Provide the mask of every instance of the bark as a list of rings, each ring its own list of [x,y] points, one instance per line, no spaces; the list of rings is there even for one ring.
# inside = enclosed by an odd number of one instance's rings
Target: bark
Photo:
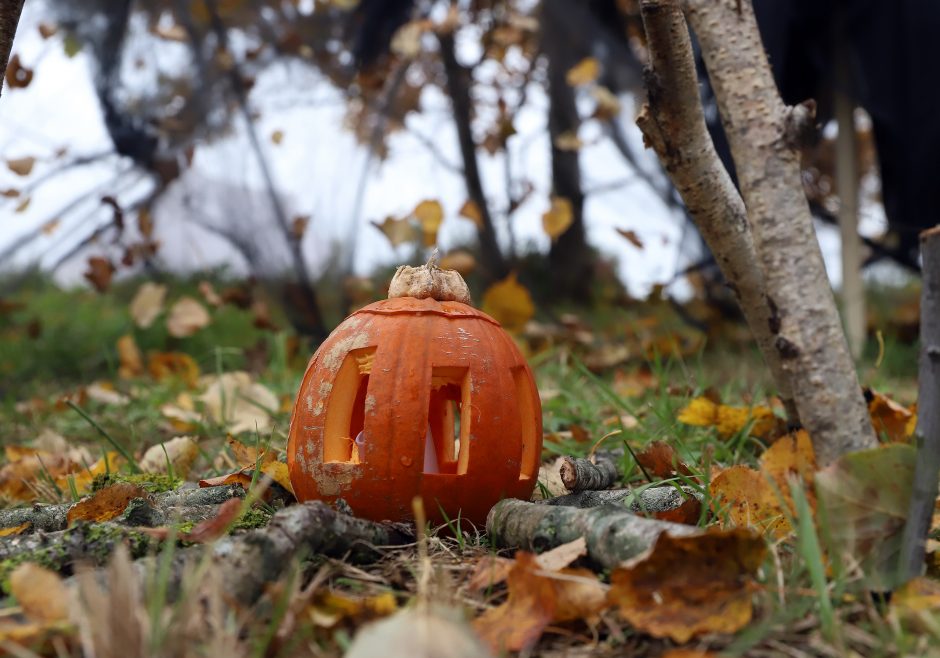
[[[745,205],[728,172],[720,160],[708,131],[699,95],[698,80],[687,26],[678,3],[671,1],[643,2],[641,10],[647,36],[651,67],[647,75],[648,100],[637,119],[646,141],[656,152],[735,296],[775,382],[791,423],[796,425],[799,419],[789,379],[774,341],[771,310],[767,302],[763,276],[748,221]]]
[[[548,123],[551,146],[553,195],[569,199],[572,210],[572,221],[570,227],[553,241],[549,254],[549,263],[553,281],[553,293],[560,297],[582,301],[589,299],[593,274],[593,257],[587,243],[583,212],[585,199],[581,183],[579,150],[561,150],[557,145],[558,137],[565,133],[577,133],[580,122],[574,90],[566,81],[567,71],[578,62],[578,54],[571,44],[570,29],[567,22],[569,0],[545,0],[541,9],[542,49],[547,56],[547,70],[549,101]]]
[[[239,485],[222,486],[172,491],[154,495],[149,505],[152,510],[151,517],[164,519],[148,525],[162,525],[174,519],[178,513],[181,521],[200,520],[213,516],[218,505],[233,497],[244,497],[244,489]],[[64,530],[68,526],[67,515],[74,503],[53,505],[44,505],[38,504],[28,507],[0,510],[0,528],[14,527],[28,522],[32,526],[24,532],[42,531],[51,532]]]
[[[940,226],[921,233],[921,252],[923,264],[923,277],[921,303],[920,349],[918,407],[917,424],[914,435],[918,452],[914,476],[911,503],[903,535],[900,566],[902,581],[921,575],[924,565],[926,541],[938,491],[938,478],[940,474]]]
[[[0,68],[0,74],[5,75],[14,39],[19,20],[24,2],[24,0],[5,0],[0,11]],[[0,91],[2,91],[2,81],[0,81]]]
[[[673,486],[646,487],[638,492],[628,488],[578,492],[545,500],[546,505],[575,507],[581,509],[606,505],[616,505],[630,499],[629,510],[635,513],[651,513],[671,511],[677,509],[690,498],[702,499],[702,494],[691,487],[681,487],[681,491]]]
[[[667,531],[674,536],[689,536],[702,532],[696,527],[644,518],[631,513],[616,505],[604,505],[583,509],[573,507],[544,505],[506,498],[491,509],[487,519],[487,531],[494,546],[514,547],[541,552],[583,536],[586,541],[588,558],[598,567],[610,569],[650,548],[660,533]]]
[[[566,457],[560,467],[560,476],[563,483],[568,490],[574,492],[589,490],[600,490],[607,489],[615,484],[620,478],[617,467],[612,460],[602,457],[597,457],[593,462],[589,459]]]
[[[846,453],[878,445],[828,281],[801,180],[799,143],[813,127],[815,105],[810,101],[789,108],[778,93],[760,37],[750,0],[682,0],[690,23],[697,36],[716,97],[748,212],[758,260],[764,275],[770,328],[784,371],[788,375],[800,420],[811,436],[819,465],[824,467]],[[662,7],[664,3],[647,0],[646,5]]]
[[[479,207],[481,218],[481,225],[478,230],[482,263],[490,280],[504,279],[509,272],[498,243],[491,214],[489,210],[479,170],[476,152],[476,145],[472,133],[472,117],[471,80],[470,71],[456,60],[454,37],[452,33],[443,33],[438,36],[442,61],[445,68],[447,93],[450,97],[462,160],[464,176],[468,197]]]

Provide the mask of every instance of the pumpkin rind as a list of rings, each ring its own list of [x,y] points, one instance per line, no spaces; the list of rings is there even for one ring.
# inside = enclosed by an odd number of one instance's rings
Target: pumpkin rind
[[[311,359],[298,394],[289,432],[288,462],[293,488],[299,500],[343,498],[357,515],[378,520],[409,520],[414,496],[421,495],[430,518],[439,521],[457,516],[481,524],[491,506],[504,497],[529,498],[535,485],[542,441],[541,407],[531,370],[508,334],[490,316],[462,303],[405,297],[379,301],[352,314],[322,344]],[[440,421],[440,397],[462,398],[460,431],[468,434],[453,462],[441,462],[441,473],[423,473],[425,442],[433,399],[435,420],[447,427],[449,420]],[[363,443],[356,446],[360,463],[347,451],[354,436],[337,440],[337,431],[357,427],[361,417]]]

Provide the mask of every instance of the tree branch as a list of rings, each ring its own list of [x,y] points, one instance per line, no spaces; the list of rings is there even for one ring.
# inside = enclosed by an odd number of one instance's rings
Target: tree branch
[[[22,9],[24,4],[24,0],[4,0],[0,13],[0,68],[0,74],[5,75],[11,51]],[[2,80],[0,80],[0,91],[2,91]]]

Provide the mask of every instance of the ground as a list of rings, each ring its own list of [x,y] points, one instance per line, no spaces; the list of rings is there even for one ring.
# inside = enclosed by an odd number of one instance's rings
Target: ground
[[[518,614],[517,627],[526,627],[543,611],[539,582],[515,555],[508,581],[476,588],[472,579],[516,551],[495,547],[483,528],[429,527],[415,539],[354,560],[349,552],[297,556],[274,569],[277,575],[252,601],[224,600],[226,575],[205,562],[174,575],[179,556],[201,555],[201,546],[227,532],[230,538],[263,537],[271,516],[292,505],[283,459],[291,406],[313,346],[291,334],[277,313],[260,322],[257,305],[218,304],[198,281],[166,281],[165,308],[144,328],[133,306],[141,281],[126,281],[105,292],[58,290],[39,278],[0,301],[0,437],[6,450],[0,489],[8,510],[31,503],[68,504],[110,487],[129,486],[119,504],[106,501],[65,530],[89,545],[105,541],[106,552],[85,551],[79,561],[105,568],[112,584],[106,591],[86,589],[73,554],[58,543],[18,553],[8,547],[41,535],[35,523],[12,524],[0,541],[5,610],[0,611],[0,641],[22,643],[40,653],[122,655],[106,634],[136,636],[145,655],[203,655],[224,650],[233,655],[340,655],[368,622],[429,601],[457,608],[457,629],[472,623],[485,637],[499,615]],[[599,449],[616,460],[620,485],[637,491],[661,484],[683,484],[704,495],[704,506],[691,523],[712,527],[741,523],[731,507],[713,499],[715,480],[733,464],[766,469],[768,447],[793,428],[760,413],[783,416],[765,372],[742,327],[694,301],[684,309],[709,329],[704,333],[680,318],[671,304],[656,299],[644,301],[609,300],[593,310],[544,310],[514,336],[535,371],[542,400],[545,469],[560,455],[580,457]],[[924,655],[940,646],[938,620],[872,594],[856,568],[840,569],[818,538],[826,528],[794,492],[786,528],[779,533],[755,520],[762,541],[760,566],[740,583],[753,607],[752,619],[733,632],[697,631],[683,648],[739,655]],[[523,655],[664,655],[680,646],[669,634],[640,629],[613,604],[565,619],[549,614],[525,644]],[[861,383],[897,403],[897,413],[907,413],[916,396],[916,318],[904,320],[917,290],[872,291],[872,338],[859,367]],[[28,588],[16,583],[15,567],[30,560],[55,571],[85,599],[70,599],[67,619],[37,619]],[[229,505],[234,515],[218,520],[219,506],[161,502],[201,480],[225,478],[249,490],[248,502]],[[149,556],[155,570],[141,585],[149,593],[143,602],[118,598],[133,588],[112,548],[128,543],[133,557]],[[167,327],[173,304],[188,295],[211,312],[190,335]],[[571,566],[606,592],[621,576],[582,557]],[[641,456],[654,442],[663,442],[687,469],[680,473],[674,461],[659,475]],[[115,621],[87,602],[95,595],[133,610]],[[233,284],[214,277],[211,288],[221,299]],[[689,412],[707,404],[715,418],[696,421]],[[150,502],[133,518],[125,507],[134,498]],[[272,565],[242,564],[240,569],[269,573]],[[523,590],[535,598],[527,607],[517,604]],[[899,439],[887,425],[880,427],[884,440]],[[156,531],[130,530],[139,525],[157,525]],[[167,443],[185,435],[192,443]]]

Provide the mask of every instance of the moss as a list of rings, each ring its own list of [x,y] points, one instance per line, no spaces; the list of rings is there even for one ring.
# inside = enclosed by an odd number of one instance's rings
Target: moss
[[[149,493],[153,494],[176,490],[182,483],[182,479],[165,474],[151,473],[130,474],[120,473],[109,473],[96,476],[92,483],[92,491],[94,492],[114,484],[124,482],[140,486]]]
[[[249,530],[267,526],[273,515],[270,513],[261,509],[252,508],[245,512],[237,522],[233,526],[232,530],[243,529]]]
[[[63,547],[56,545],[52,545],[21,553],[0,561],[0,589],[6,595],[10,595],[10,585],[9,578],[13,570],[18,566],[24,563],[33,563],[57,572],[62,571],[68,564],[68,556]]]

